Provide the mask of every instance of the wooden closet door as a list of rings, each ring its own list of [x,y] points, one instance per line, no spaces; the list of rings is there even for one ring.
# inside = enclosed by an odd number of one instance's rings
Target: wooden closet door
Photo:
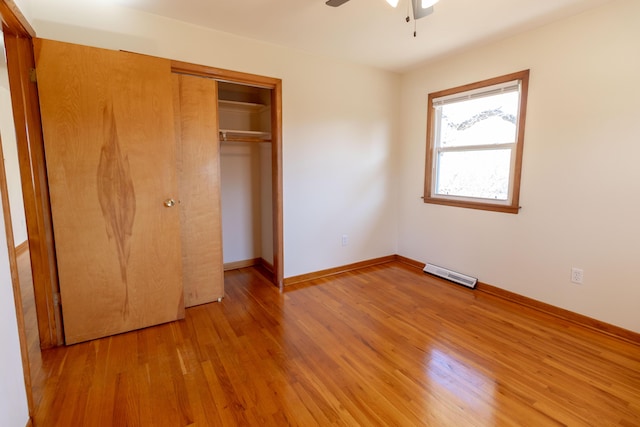
[[[176,144],[178,148],[178,168],[179,178],[184,290],[186,307],[197,305],[213,301],[222,297],[224,292],[220,187],[218,122],[217,107],[217,82],[212,79],[187,75],[174,74],[173,79],[175,116],[176,122]]]
[[[69,344],[171,321],[184,317],[179,215],[179,206],[169,201],[178,195],[170,61],[158,58],[37,39],[35,43],[37,73],[60,285],[65,339]]]

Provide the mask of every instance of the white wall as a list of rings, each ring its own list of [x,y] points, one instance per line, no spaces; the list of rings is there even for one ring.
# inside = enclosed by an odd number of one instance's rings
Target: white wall
[[[109,48],[129,50],[153,55],[279,78],[283,80],[284,247],[285,277],[301,274],[395,253],[395,206],[390,203],[393,185],[391,152],[394,141],[394,125],[397,121],[399,77],[394,74],[362,66],[311,55],[206,29],[100,2],[31,0],[33,23],[39,37]],[[350,245],[342,247],[340,242],[342,233],[350,234]]]
[[[16,5],[20,11],[22,13],[29,23],[32,23],[33,21],[31,13],[31,0],[13,0]]]
[[[640,87],[637,81],[640,74],[640,1],[620,0],[571,18],[422,67],[402,77],[402,153],[396,168],[400,176],[399,253],[416,260],[427,261],[479,277],[481,281],[640,333],[640,166]],[[432,92],[528,68],[531,72],[521,189],[521,213],[513,215],[424,204],[419,198],[423,191],[427,94]],[[570,284],[571,266],[584,268],[584,285]]]
[[[221,186],[224,264],[261,258],[273,265],[273,233],[271,189],[271,143],[254,143],[222,142],[220,153]]]
[[[6,66],[0,65],[0,136],[2,143],[7,180],[9,201],[11,211],[14,239],[15,244],[19,245],[27,240],[27,233],[22,191],[18,157],[10,94],[8,84],[8,80]]]
[[[223,247],[224,263],[244,261],[262,257],[262,217],[261,191],[263,178],[260,167],[260,161],[261,147],[255,143],[226,143],[222,142],[220,153],[221,191],[222,207]]]
[[[22,427],[26,425],[29,418],[21,357],[11,276],[5,230],[4,218],[0,202],[0,340],[1,344],[0,350],[0,425],[10,427]]]

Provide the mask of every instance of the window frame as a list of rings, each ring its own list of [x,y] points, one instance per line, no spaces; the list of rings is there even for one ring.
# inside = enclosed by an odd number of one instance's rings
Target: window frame
[[[429,93],[428,97],[427,120],[427,142],[423,203],[444,205],[458,207],[517,214],[520,208],[519,203],[522,162],[529,80],[529,69],[440,91]],[[436,178],[437,155],[436,150],[436,132],[438,128],[436,123],[437,113],[433,103],[435,99],[477,90],[516,80],[520,82],[520,92],[519,109],[515,145],[513,149],[510,170],[509,188],[510,200],[501,200],[491,201],[491,199],[467,197],[448,195],[433,195]],[[468,150],[459,151],[474,151],[471,145]]]

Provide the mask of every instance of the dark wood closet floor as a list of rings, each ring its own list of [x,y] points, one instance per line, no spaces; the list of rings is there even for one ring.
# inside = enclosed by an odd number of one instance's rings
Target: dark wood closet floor
[[[506,301],[434,279],[409,266],[394,262],[318,280],[288,289],[282,295],[253,268],[226,272],[224,301],[187,309],[185,320],[67,347],[42,352],[41,365],[34,376],[35,426],[281,426],[292,425],[469,426],[640,425],[640,347],[513,304]]]

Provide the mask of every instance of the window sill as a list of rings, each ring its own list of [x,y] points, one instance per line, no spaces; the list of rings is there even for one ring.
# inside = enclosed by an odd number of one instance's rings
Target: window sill
[[[441,205],[465,208],[498,212],[513,214],[519,214],[520,206],[507,205],[503,205],[488,203],[454,200],[443,198],[426,197],[423,197],[424,203]]]

